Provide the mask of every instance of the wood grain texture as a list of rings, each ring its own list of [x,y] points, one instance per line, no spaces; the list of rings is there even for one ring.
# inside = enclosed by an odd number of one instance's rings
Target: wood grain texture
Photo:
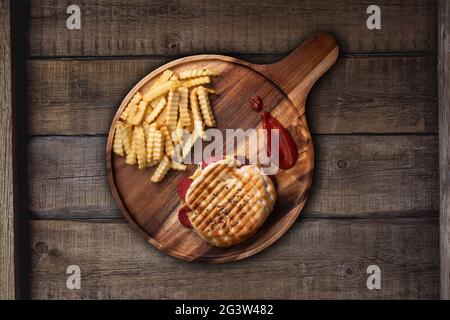
[[[82,13],[82,30],[67,30],[66,25],[68,2],[43,0],[30,2],[30,22],[28,42],[30,56],[93,56],[166,54],[179,55],[220,52],[224,54],[239,53],[259,54],[264,53],[287,53],[294,49],[301,40],[312,34],[325,31],[333,32],[341,44],[343,52],[434,51],[437,46],[435,36],[436,18],[436,1],[422,0],[409,1],[395,0],[377,2],[382,12],[382,30],[367,30],[366,21],[369,15],[365,12],[372,1],[300,1],[293,0],[285,1],[245,1],[233,0],[224,2],[219,0],[169,1],[157,0],[153,1],[135,0],[125,2],[118,0],[77,1]]]
[[[430,56],[396,57],[374,56],[345,56],[338,60],[332,71],[324,75],[312,89],[307,102],[307,116],[311,133],[316,134],[375,133],[437,133],[437,102],[436,59]],[[104,134],[108,132],[113,117],[121,101],[133,84],[154,69],[167,62],[167,59],[148,59],[90,60],[31,60],[27,62],[28,78],[28,97],[29,133],[35,135],[71,135]],[[250,57],[252,62],[273,62],[281,58],[277,56]]]
[[[224,265],[212,265],[179,261],[151,247],[139,235],[130,232],[128,224],[60,221],[31,221],[32,240],[30,246],[32,261],[30,272],[31,299],[242,299],[279,298],[283,299],[322,298],[385,299],[436,299],[439,294],[439,235],[437,219],[304,219],[300,218],[281,240],[260,254],[245,260]],[[81,290],[67,290],[66,285],[66,267],[72,263],[81,267]],[[368,290],[366,286],[366,267],[376,263],[381,269],[381,290]]]
[[[112,122],[108,137],[106,149],[106,161],[108,180],[114,199],[123,215],[132,227],[136,230],[151,244],[170,255],[189,261],[206,261],[210,263],[220,263],[239,260],[253,255],[267,248],[281,237],[297,219],[308,197],[312,181],[314,162],[314,152],[312,142],[305,115],[305,101],[310,90],[315,83],[337,60],[339,48],[335,39],[327,33],[321,33],[308,38],[295,49],[289,56],[273,64],[253,64],[231,57],[219,55],[198,55],[178,59],[158,68],[138,82],[123,100]],[[264,102],[264,110],[270,112],[291,134],[295,142],[298,159],[290,168],[278,171],[275,176],[277,183],[277,204],[263,226],[250,238],[236,245],[224,248],[219,248],[208,243],[180,224],[177,217],[182,204],[176,192],[179,181],[193,172],[173,172],[157,185],[148,182],[149,170],[141,170],[125,164],[125,158],[113,155],[112,146],[117,121],[137,91],[144,95],[150,91],[156,80],[167,68],[178,73],[184,70],[211,69],[221,74],[213,80],[213,85],[218,95],[211,97],[217,128],[225,138],[227,129],[239,129],[244,130],[261,128],[261,115],[249,106],[248,99],[253,96],[260,96]],[[245,155],[245,140],[232,149],[241,149],[241,155]],[[229,141],[222,141],[224,152]],[[248,144],[259,143],[254,139],[250,138]],[[150,196],[158,194],[158,202]]]
[[[16,240],[15,229],[14,172],[14,156],[13,138],[14,134],[13,121],[12,88],[11,40],[10,19],[10,1],[6,0],[0,0],[0,125],[0,144],[2,147],[0,154],[0,256],[0,299],[13,299],[17,296],[16,285],[16,259],[15,244]]]
[[[438,39],[439,37],[438,68],[439,110],[439,143],[440,165],[440,258],[441,286],[440,290],[442,299],[450,300],[450,179],[449,175],[450,155],[450,94],[449,90],[450,84],[450,2],[446,0],[439,1],[438,20]]]
[[[402,216],[409,215],[436,214],[439,206],[438,157],[438,140],[436,136],[318,136],[314,136],[316,159],[314,183],[310,196],[302,215],[312,217],[330,216],[349,217],[377,217],[385,213],[389,216],[398,215]],[[104,151],[106,147],[106,139],[102,137],[33,137],[28,145],[29,208],[35,217],[50,218],[115,218],[120,216],[107,186]]]

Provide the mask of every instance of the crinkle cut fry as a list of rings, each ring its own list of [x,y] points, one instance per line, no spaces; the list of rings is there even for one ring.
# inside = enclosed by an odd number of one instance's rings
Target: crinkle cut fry
[[[220,74],[219,73],[211,69],[204,68],[202,69],[195,69],[187,70],[180,72],[179,77],[182,80],[190,78],[202,77],[207,76],[217,76]]]
[[[168,172],[170,168],[170,160],[165,155],[159,164],[151,178],[151,181],[155,183],[157,183],[161,181],[166,175]]]
[[[113,149],[114,153],[115,153],[121,156],[124,156],[125,153],[122,138],[122,131],[124,127],[123,123],[119,121],[118,121],[116,125],[115,132],[114,131]]]
[[[214,116],[210,103],[207,90],[203,87],[199,87],[197,91],[200,107],[201,112],[206,125],[206,126],[211,127],[212,127],[216,126],[216,122]]]

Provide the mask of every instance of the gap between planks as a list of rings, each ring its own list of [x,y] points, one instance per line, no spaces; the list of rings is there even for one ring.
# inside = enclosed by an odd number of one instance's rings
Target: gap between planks
[[[436,61],[434,57],[348,58],[343,57],[312,89],[307,102],[307,117],[312,134],[382,133],[437,133],[437,87],[434,82]],[[154,68],[168,61],[164,59],[142,60],[71,60],[27,61],[28,88],[26,94],[28,109],[28,133],[40,135],[86,135],[106,134],[119,104],[132,85]]]
[[[127,55],[105,56],[36,56],[27,56],[26,59],[31,61],[50,60],[76,61],[79,60],[130,60],[149,59],[162,60],[160,59],[174,60],[188,56],[191,56],[189,54],[181,55],[159,55],[152,54],[148,55]],[[339,55],[340,58],[354,58],[399,57],[437,57],[437,51],[401,51],[397,52],[393,51],[379,52],[346,52]],[[289,54],[272,54],[268,53],[264,54],[252,54],[230,53],[225,54],[225,55],[238,58],[245,61],[254,62],[267,60],[270,61],[277,61],[287,56]],[[221,54],[220,52],[215,54]]]
[[[345,217],[351,214],[355,216],[374,216],[375,212],[388,212],[398,216],[400,212],[408,215],[421,214],[435,215],[437,208],[437,140],[435,136],[423,137],[343,136],[336,136],[316,137],[317,147],[316,175],[314,179],[312,192],[303,214],[318,215],[327,215],[331,213]],[[120,216],[110,194],[106,181],[104,162],[104,138],[52,137],[48,138],[34,137],[29,145],[29,165],[28,172],[29,180],[28,208],[32,210],[32,214],[42,218],[50,218],[56,215],[71,218],[82,216],[108,218]],[[340,161],[344,161],[345,167],[339,166]]]
[[[439,210],[419,211],[410,211],[383,212],[363,213],[360,214],[354,213],[344,216],[338,216],[332,213],[321,213],[311,216],[307,213],[303,215],[301,213],[296,223],[307,218],[308,221],[321,220],[337,220],[341,221],[346,220],[400,220],[421,219],[438,220],[439,214]],[[28,210],[33,214],[28,217],[28,221],[64,221],[81,222],[104,223],[127,223],[124,217],[120,217],[120,212],[118,209],[113,211],[114,216],[97,217],[93,218],[86,216],[71,216],[70,213],[62,217],[54,214],[57,213],[61,214],[62,210],[47,211],[44,215]]]
[[[366,27],[367,7],[373,3],[368,0],[335,2],[331,0],[319,1],[307,0],[303,1],[289,0],[278,3],[268,0],[252,1],[230,0],[226,2],[209,0],[147,2],[140,0],[131,0],[126,3],[116,0],[110,1],[106,4],[102,1],[95,1],[81,5],[82,15],[82,26],[80,30],[68,31],[66,27],[66,4],[47,0],[24,5],[30,16],[28,44],[30,56],[117,55],[145,54],[150,52],[154,54],[170,54],[230,52],[255,53],[287,53],[308,36],[320,32],[332,31],[334,36],[340,40],[342,51],[354,52],[393,51],[422,51],[435,50],[437,46],[436,39],[429,34],[435,34],[436,18],[436,2],[427,0],[382,2],[382,30],[370,30]]]
[[[334,136],[339,137],[351,136],[356,137],[358,136],[363,137],[387,137],[408,136],[415,137],[413,136],[437,137],[439,133],[431,132],[403,132],[405,133],[391,132],[376,133],[366,132],[356,132],[354,133],[315,133],[310,135],[313,137],[322,137],[320,136],[330,137]],[[88,137],[96,138],[94,137],[103,138],[107,138],[107,134],[100,133],[96,134],[44,134],[35,133],[27,135],[30,139],[34,137],[39,138],[90,138]]]

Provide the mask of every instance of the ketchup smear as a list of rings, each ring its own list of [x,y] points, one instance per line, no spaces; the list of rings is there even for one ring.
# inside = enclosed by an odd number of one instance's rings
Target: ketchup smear
[[[256,111],[261,111],[263,103],[263,101],[261,97],[257,96],[253,96],[248,99],[250,100],[248,100],[252,108]]]
[[[193,181],[193,179],[186,177],[182,179],[181,179],[177,187],[177,192],[180,198],[184,201],[185,201],[186,193]]]
[[[298,153],[296,144],[291,135],[277,119],[267,112],[262,112],[262,126],[266,131],[266,139],[267,145],[268,155],[271,156],[271,129],[278,129],[279,135],[279,167],[284,170],[286,170],[293,167],[297,161],[298,157]]]
[[[194,181],[190,178],[185,177],[181,180],[180,181],[177,187],[177,192],[180,198],[184,201],[185,201],[186,194],[189,187],[192,183]],[[192,225],[187,214],[192,209],[185,205],[179,210],[178,214],[178,218],[180,222],[184,227],[188,228],[192,228]]]
[[[193,211],[188,206],[184,206],[179,210],[178,217],[178,218],[180,222],[184,227],[188,228],[192,228],[192,225],[187,214],[188,212]]]

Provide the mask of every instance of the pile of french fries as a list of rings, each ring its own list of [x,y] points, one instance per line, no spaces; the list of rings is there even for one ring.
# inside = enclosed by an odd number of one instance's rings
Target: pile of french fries
[[[113,145],[113,151],[118,155],[127,157],[125,161],[128,165],[136,165],[141,169],[157,166],[151,178],[151,182],[158,183],[166,176],[170,169],[186,171],[186,165],[182,163],[182,159],[188,154],[197,139],[203,139],[205,127],[215,127],[216,123],[209,99],[208,94],[217,92],[209,88],[202,86],[211,82],[211,77],[220,75],[212,69],[195,69],[183,71],[177,74],[171,70],[167,70],[162,73],[148,92],[142,95],[138,90],[127,105],[116,124]],[[185,139],[186,129],[190,134],[189,138]]]

